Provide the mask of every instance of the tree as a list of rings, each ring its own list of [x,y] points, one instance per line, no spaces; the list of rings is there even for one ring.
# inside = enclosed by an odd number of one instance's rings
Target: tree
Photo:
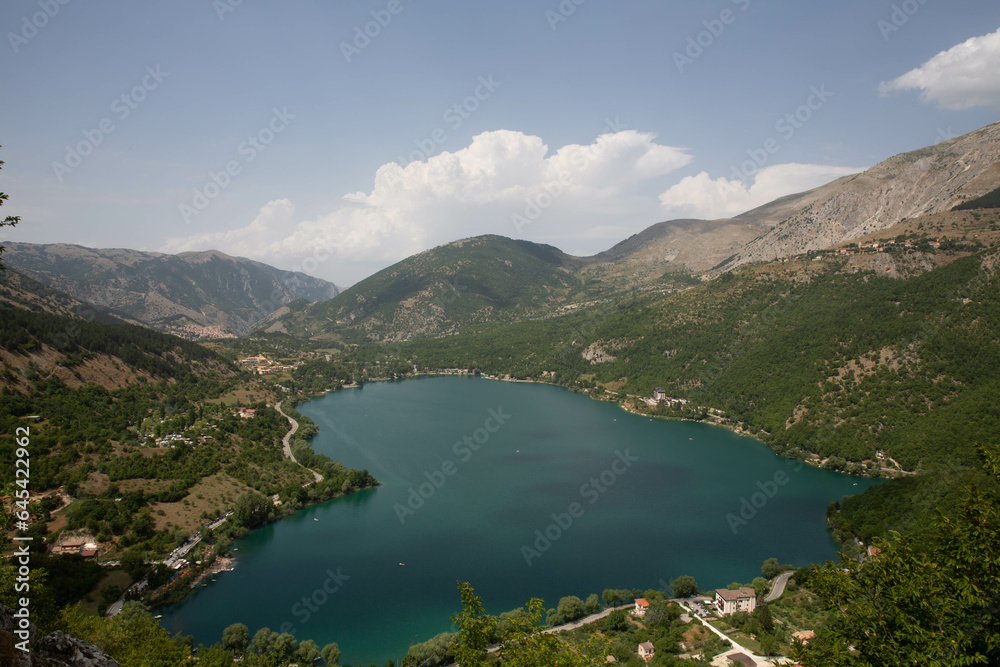
[[[15,226],[20,220],[20,216],[8,216],[1,220],[0,221],[0,227],[9,226]],[[0,192],[0,206],[2,206],[8,198],[7,194]],[[6,270],[6,266],[3,263],[2,256],[0,256],[0,271]],[[0,255],[4,252],[4,247],[0,245]],[[2,169],[3,161],[0,161],[0,169]]]
[[[239,497],[234,505],[233,518],[238,524],[248,528],[255,526],[263,521],[267,519],[273,506],[269,500],[260,494],[252,491],[247,491]]]
[[[331,643],[324,646],[320,652],[320,656],[323,660],[326,667],[333,667],[338,664],[341,654],[338,644],[334,643]]]
[[[319,648],[313,640],[305,640],[299,644],[294,653],[294,658],[301,664],[309,664],[315,661],[321,654]]]
[[[234,663],[234,658],[233,653],[225,648],[219,643],[207,648],[203,647],[199,648],[197,662],[198,667],[231,667]]]
[[[599,597],[595,594],[590,594],[587,598],[585,602],[585,608],[587,612],[591,614],[595,613],[601,609],[601,603]]]
[[[222,642],[225,647],[239,654],[245,652],[249,638],[249,634],[247,626],[241,623],[235,623],[224,629],[222,636]]]
[[[264,627],[259,629],[255,634],[249,646],[249,650],[259,655],[269,655],[274,649],[279,635],[268,628]]]
[[[624,609],[618,609],[613,611],[603,620],[602,624],[604,631],[625,632],[631,628],[627,613]]]
[[[763,577],[755,577],[751,583],[751,586],[755,591],[758,597],[762,596],[768,591],[769,587],[768,580]]]
[[[133,582],[141,578],[148,568],[145,563],[145,553],[141,550],[129,548],[122,556],[120,560],[121,567],[126,571]]]
[[[761,571],[764,577],[769,580],[773,579],[781,573],[781,566],[780,566],[777,558],[770,558],[765,560],[761,568]]]
[[[805,666],[833,665],[886,666],[922,664],[955,665],[1000,663],[1000,558],[1000,497],[970,484],[962,510],[957,517],[938,516],[933,533],[919,545],[913,539],[895,534],[889,541],[879,541],[881,553],[860,563],[843,555],[841,564],[816,565],[810,586],[834,612],[833,621],[805,646],[797,643],[792,654]],[[1000,482],[1000,456],[976,443],[976,449],[988,474]]]
[[[699,591],[696,580],[691,575],[682,575],[671,582],[670,587],[674,597],[682,598],[691,597],[697,595]]]
[[[763,604],[764,605],[757,606],[751,616],[759,623],[761,631],[765,633],[774,633],[774,623],[772,613],[769,605]]]
[[[570,621],[580,618],[585,615],[584,606],[582,600],[576,596],[567,596],[560,599],[557,608],[557,615],[562,618],[563,622]]]
[[[478,667],[486,664],[487,649],[492,642],[497,624],[497,617],[486,615],[481,599],[475,595],[472,586],[467,582],[458,581],[458,587],[462,600],[463,610],[451,618],[453,622],[459,629],[459,644],[455,651],[455,661],[463,667]]]
[[[778,654],[779,649],[779,643],[773,635],[768,633],[763,633],[758,638],[761,653],[766,656]]]

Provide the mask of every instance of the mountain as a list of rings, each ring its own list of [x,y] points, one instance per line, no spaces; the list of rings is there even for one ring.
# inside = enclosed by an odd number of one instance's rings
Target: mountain
[[[658,278],[666,272],[706,272],[729,259],[753,239],[766,232],[768,228],[757,220],[723,219],[716,220],[678,219],[655,224],[591,258],[583,273],[593,278],[626,285]]]
[[[543,316],[587,294],[587,286],[574,272],[589,261],[568,255],[551,246],[489,235],[457,241],[414,255],[356,284],[329,301],[310,305],[302,303],[291,304],[264,324],[267,331],[279,331],[306,338],[345,338],[349,340],[406,340],[417,337],[452,334],[466,325],[494,323]]]
[[[711,220],[683,219],[658,223],[594,257],[600,261],[589,266],[588,274],[610,281],[645,280],[673,269],[715,275],[746,263],[769,261],[835,245],[886,229],[908,219],[956,209],[996,206],[1000,174],[1000,122],[962,136],[939,144],[892,157],[862,173],[841,178],[812,190],[785,196],[730,219]]]
[[[45,313],[67,317],[100,321],[106,323],[125,323],[140,324],[139,322],[111,314],[107,309],[94,306],[74,298],[64,292],[48,287],[11,268],[0,271],[0,307],[13,307],[35,312]]]
[[[111,311],[124,318],[143,323],[151,328],[192,338],[232,336],[246,331],[256,322],[282,306],[295,300],[322,301],[337,295],[340,289],[332,283],[297,272],[284,271],[256,261],[233,257],[217,251],[187,252],[176,255],[121,249],[94,249],[68,244],[40,245],[8,242],[4,255],[5,263],[28,277],[80,300]]]
[[[895,156],[859,174],[842,178],[808,192],[785,197],[743,214],[734,219],[767,226],[769,230],[747,244],[721,270],[729,270],[742,264],[773,260],[827,247],[889,228],[905,220],[950,210],[963,203],[986,195],[1000,187],[1000,123],[995,123],[958,138]]]

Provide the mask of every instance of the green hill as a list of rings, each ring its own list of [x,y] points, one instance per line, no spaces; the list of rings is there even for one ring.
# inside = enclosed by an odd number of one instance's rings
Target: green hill
[[[553,247],[489,235],[462,240],[415,255],[371,276],[326,302],[309,305],[299,302],[289,306],[290,311],[268,325],[268,331],[280,330],[305,338],[341,338],[351,341],[376,340],[407,340],[419,337],[452,334],[470,325],[487,325],[548,316],[558,309],[587,296],[599,287],[585,284],[573,272],[587,261],[566,254]]]

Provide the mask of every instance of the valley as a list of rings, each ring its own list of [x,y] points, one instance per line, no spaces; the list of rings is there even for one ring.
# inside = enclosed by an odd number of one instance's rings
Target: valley
[[[350,661],[403,659],[404,664],[438,664],[453,659],[457,637],[448,632],[415,646],[417,635],[440,633],[457,603],[450,582],[475,577],[492,612],[543,595],[553,599],[625,582],[663,606],[655,624],[603,621],[552,639],[551,649],[578,657],[603,636],[662,641],[676,657],[684,637],[709,659],[725,648],[698,636],[664,595],[674,575],[693,575],[710,587],[751,578],[757,563],[774,555],[793,564],[800,591],[783,621],[848,589],[847,605],[865,597],[873,561],[887,579],[924,558],[946,558],[951,527],[960,525],[971,550],[990,548],[1000,481],[991,467],[1000,423],[1000,209],[996,209],[998,123],[971,134],[889,159],[870,170],[726,219],[662,221],[594,256],[576,257],[551,246],[491,234],[462,239],[415,254],[348,288],[213,251],[175,255],[64,245],[7,244],[0,276],[0,436],[5,502],[3,548],[30,537],[33,566],[62,574],[35,589],[48,611],[34,617],[41,630],[64,628],[94,642],[122,616],[90,622],[83,609],[101,612],[132,597],[164,615],[162,627],[143,615],[169,655],[189,655],[195,644],[169,638],[194,626],[186,614],[202,617],[204,652],[237,622],[226,610],[251,608],[267,572],[293,570],[307,577],[292,588],[309,591],[309,575],[329,566],[330,552],[309,552],[321,527],[324,544],[366,545],[374,521],[383,546],[336,551],[358,579],[338,592],[350,604],[327,611],[363,639],[353,643],[302,620],[299,635],[279,629],[293,641],[284,655],[337,640]],[[493,542],[480,535],[477,560],[503,572],[520,524],[509,520],[534,510],[481,502],[494,477],[479,479],[445,514],[465,531],[446,535],[421,507],[454,502],[434,479],[465,488],[477,474],[506,472],[495,500],[529,479],[517,459],[549,460],[536,484],[516,497],[551,500],[551,517],[570,516],[573,494],[549,486],[594,452],[609,456],[639,435],[597,444],[599,433],[628,424],[669,442],[707,438],[730,443],[691,470],[679,463],[691,451],[648,445],[641,489],[656,489],[657,516],[687,516],[696,490],[706,492],[698,517],[667,526],[651,516],[612,531],[580,528],[563,545],[612,544],[583,571],[557,557],[513,583],[468,570],[462,557],[436,563],[430,588],[401,579],[443,544],[458,544],[490,515]],[[482,431],[476,392],[522,403],[521,412],[541,410],[533,426],[503,444],[503,455],[456,448],[450,454],[478,462],[452,478],[436,445]],[[824,493],[776,491],[770,513],[729,521],[730,510],[774,478],[774,465],[790,466]],[[375,589],[402,605],[411,642],[381,639],[370,619],[356,614]],[[16,432],[31,426],[31,525],[17,524]],[[757,642],[744,621],[720,625],[762,654],[811,656],[779,627]],[[252,629],[278,627],[295,600],[278,596],[247,621]],[[996,581],[988,564],[924,582],[938,588],[957,578],[980,590]],[[852,630],[837,616],[815,615],[823,648]],[[267,551],[271,539],[296,542],[295,558],[312,558],[304,571]],[[623,518],[648,499],[622,500],[591,487],[599,502]],[[632,536],[656,524],[656,558],[628,548]],[[736,473],[757,470],[725,484],[740,492],[719,504],[710,479]],[[720,551],[720,543],[748,523],[760,540]],[[204,580],[214,565],[235,556],[236,575]],[[812,536],[809,549],[778,530],[784,520]],[[977,642],[992,631],[989,622],[973,632],[952,628],[947,636]],[[408,544],[393,541],[410,516],[422,527]],[[983,599],[957,600],[940,591],[940,598],[974,615]],[[804,567],[833,557],[843,551],[850,575],[830,566]],[[424,406],[428,386],[461,387]],[[570,617],[552,610],[534,621],[552,626]],[[406,499],[422,483],[421,468],[434,489]],[[759,461],[726,466],[753,449]],[[700,562],[708,554],[728,554],[725,564]],[[393,567],[369,581],[380,558]],[[340,405],[334,419],[312,406]],[[181,557],[171,553],[197,538],[197,546]],[[508,619],[539,611],[531,603]]]

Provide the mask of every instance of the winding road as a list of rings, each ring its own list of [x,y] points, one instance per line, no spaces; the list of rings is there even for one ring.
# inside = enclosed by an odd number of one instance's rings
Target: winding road
[[[794,571],[789,571],[781,574],[776,578],[769,593],[763,602],[771,602],[781,597],[783,593],[788,580],[794,575]]]
[[[285,413],[281,410],[281,405],[283,401],[279,401],[275,406],[276,410],[281,414],[289,421],[291,428],[282,439],[283,451],[285,457],[309,471],[314,475],[314,481],[318,483],[323,481],[324,477],[317,472],[307,468],[296,460],[291,451],[291,439],[298,428],[298,422],[290,416]]]

